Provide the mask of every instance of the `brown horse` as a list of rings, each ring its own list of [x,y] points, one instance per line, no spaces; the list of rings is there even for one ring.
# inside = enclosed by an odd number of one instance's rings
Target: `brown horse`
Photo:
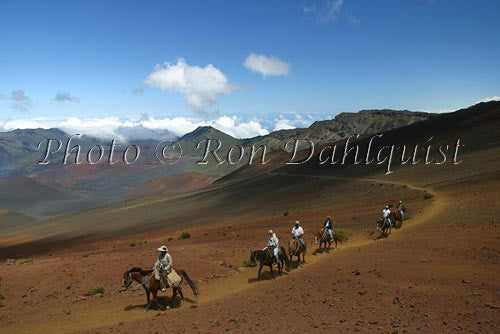
[[[319,229],[314,235],[316,244],[319,244],[319,251],[320,249],[321,251],[323,243],[325,249],[330,249],[332,241],[331,241],[329,236],[326,230],[324,229]],[[335,249],[337,246],[339,241],[336,235],[334,233],[333,237],[333,241],[335,244]]]
[[[293,256],[297,256],[298,264],[300,267],[301,263],[303,263],[305,263],[305,251],[304,247],[299,241],[297,238],[293,237],[289,242],[289,250],[290,262],[294,261],[293,260]],[[302,262],[300,261],[300,256],[302,253]]]
[[[154,278],[153,270],[143,270],[140,268],[134,267],[124,273],[122,277],[122,291],[126,291],[134,281],[141,285],[144,289],[146,294],[147,302],[145,309],[147,311],[150,307],[150,294],[153,294],[153,302],[158,306],[157,298],[158,292],[160,289],[160,281]],[[195,283],[191,280],[186,271],[181,269],[175,271],[181,275],[181,283],[177,287],[173,287],[173,294],[170,303],[170,307],[179,293],[182,302],[184,298],[181,285],[183,280],[185,280],[195,295],[198,295],[198,289]]]
[[[391,211],[390,216],[390,218],[391,218],[395,228],[398,229],[402,227],[403,221],[403,217],[400,211],[398,210]]]

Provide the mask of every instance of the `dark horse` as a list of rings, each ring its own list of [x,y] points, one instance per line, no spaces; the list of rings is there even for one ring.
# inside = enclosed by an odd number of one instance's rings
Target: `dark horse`
[[[321,250],[323,244],[325,249],[330,249],[331,244],[332,242],[326,230],[324,229],[320,229],[314,234],[316,244],[319,244],[319,250]],[[337,234],[333,234],[333,241],[335,244],[335,249],[340,241],[336,235]]]
[[[403,221],[403,217],[400,211],[398,210],[394,210],[396,211],[391,211],[390,216],[395,228],[398,229],[402,227]]]
[[[290,262],[294,261],[293,260],[293,256],[297,256],[298,260],[298,264],[300,267],[301,263],[300,256],[302,253],[302,263],[305,263],[305,251],[304,247],[299,241],[297,238],[294,237],[290,240],[289,245],[289,250]]]
[[[153,300],[158,306],[157,297],[158,292],[160,289],[160,281],[154,278],[153,270],[143,270],[140,268],[134,267],[124,273],[122,279],[122,291],[126,291],[134,281],[141,285],[146,292],[147,302],[145,310],[149,310],[150,304],[150,294],[153,294]],[[195,295],[198,295],[198,289],[195,283],[191,280],[186,271],[182,270],[175,270],[181,277],[181,283],[177,287],[173,287],[173,295],[170,301],[171,306],[176,297],[177,293],[179,293],[182,302],[184,298],[181,285],[183,280],[185,280]]]
[[[255,250],[251,251],[250,257],[250,261],[254,262],[259,261],[258,281],[260,280],[260,276],[262,268],[266,265],[269,266],[271,274],[274,278],[273,268],[272,267],[273,263],[275,263],[273,258],[273,254],[270,250],[266,249],[267,250]],[[279,261],[277,264],[278,266],[278,271],[281,275],[283,269],[286,264],[287,271],[289,268],[289,263],[288,258],[286,254],[286,250],[281,246],[278,253]]]
[[[380,218],[377,222],[377,229],[381,230],[381,236],[386,237],[391,233],[391,228],[392,228],[388,221],[386,219]]]

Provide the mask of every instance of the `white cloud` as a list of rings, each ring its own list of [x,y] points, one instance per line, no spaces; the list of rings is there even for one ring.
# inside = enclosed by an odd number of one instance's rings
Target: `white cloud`
[[[344,4],[344,0],[321,0],[317,10],[315,5],[307,5],[303,7],[304,14],[309,16],[314,15],[312,16],[322,23],[327,23],[327,22],[336,20],[338,16],[341,11]]]
[[[244,66],[248,69],[254,72],[259,73],[265,77],[268,76],[279,76],[288,74],[291,66],[286,62],[278,58],[271,56],[267,56],[259,54],[252,53],[246,58],[244,62]]]
[[[31,102],[30,98],[27,96],[23,90],[16,90],[11,93],[11,98],[13,101],[20,102]]]
[[[76,97],[66,92],[58,92],[54,98],[54,101],[61,102],[79,102],[79,99]]]
[[[326,16],[325,16],[327,20],[334,19],[335,19],[341,10],[343,4],[343,0],[327,0],[326,11]]]
[[[361,24],[361,19],[355,16],[351,16],[349,19],[349,22],[356,25]]]
[[[500,101],[500,96],[491,96],[493,97],[488,97],[483,99],[476,102],[476,104],[479,103],[485,102]]]
[[[36,119],[19,119],[15,120],[11,120],[0,123],[0,131],[9,131],[17,129],[32,129],[41,128],[46,129],[51,128],[50,123],[42,121],[40,121]]]
[[[171,139],[172,135],[181,136],[196,129],[198,126],[211,126],[217,129],[237,138],[248,138],[261,135],[265,135],[270,132],[266,129],[256,120],[244,121],[236,116],[223,116],[210,120],[193,117],[156,118],[145,115],[140,115],[122,119],[115,117],[93,118],[83,118],[71,117],[66,119],[42,118],[23,119],[11,120],[0,123],[0,131],[10,131],[15,129],[50,128],[57,128],[62,130],[69,134],[80,134],[105,139],[129,140],[140,139]]]
[[[226,116],[222,116],[214,121],[211,125],[215,128],[230,135],[234,137],[241,138],[249,138],[262,135],[267,135],[269,132],[257,121],[253,120],[246,122],[238,122],[238,118],[236,116],[230,117]]]
[[[166,91],[171,91],[183,94],[189,107],[194,111],[198,113],[206,113],[206,107],[217,103],[217,96],[221,94],[228,94],[237,88],[234,85],[230,84],[226,76],[218,69],[211,64],[204,67],[194,66],[188,65],[184,59],[179,58],[176,65],[167,62],[162,65],[158,64],[152,73],[145,79],[145,83],[151,86]]]
[[[308,6],[309,5],[304,5],[303,7],[303,11],[306,15],[307,14],[311,12],[315,11],[315,7],[314,5]]]
[[[457,108],[455,109],[429,109],[431,110],[422,109],[423,112],[432,113],[440,114],[444,113],[448,113],[453,112],[461,108]]]
[[[32,103],[31,99],[27,96],[23,90],[16,90],[11,93],[10,99],[15,102],[9,107],[13,110],[21,112],[25,112],[29,111],[32,105]]]
[[[294,118],[287,118],[282,115],[277,119],[275,119],[274,123],[274,127],[273,131],[293,129],[296,128],[301,128],[308,127],[314,122],[314,118],[310,115],[305,118],[300,114],[290,113]]]

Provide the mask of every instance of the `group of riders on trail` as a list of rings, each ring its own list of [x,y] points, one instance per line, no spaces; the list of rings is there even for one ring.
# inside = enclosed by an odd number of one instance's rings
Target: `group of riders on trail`
[[[186,271],[178,268],[179,274],[174,270],[172,257],[168,250],[167,246],[164,245],[158,248],[159,254],[152,270],[142,270],[141,268],[135,267],[125,272],[122,278],[122,289],[125,290],[135,281],[141,285],[145,290],[148,303],[145,309],[149,309],[150,299],[150,293],[153,293],[153,301],[156,301],[158,290],[166,291],[167,288],[173,288],[172,302],[179,292],[182,302],[183,296],[181,283],[185,280],[195,295],[198,294],[198,289],[194,281],[190,279]],[[272,275],[272,268],[273,264],[277,264],[280,274],[286,263],[287,271],[294,256],[298,258],[298,266],[305,261],[306,244],[304,240],[304,230],[299,221],[297,221],[293,224],[291,232],[292,236],[290,240],[288,249],[289,253],[288,256],[284,247],[279,245],[279,240],[276,234],[272,229],[268,231],[267,245],[263,250],[251,251],[250,261],[254,261],[258,260],[260,264],[258,276],[259,280],[262,267],[265,265],[269,266]],[[382,211],[382,217],[378,222],[378,227],[385,233],[386,230],[397,226],[396,221],[400,222],[399,227],[401,227],[406,209],[400,199],[394,212],[391,211],[388,204]],[[326,248],[330,248],[330,243],[334,242],[336,247],[339,240],[333,228],[334,222],[328,215],[321,229],[314,234],[316,243],[319,244],[319,251],[324,243]]]
[[[173,268],[173,263],[172,258],[166,246],[162,246],[157,250],[160,252],[154,267],[154,277],[161,282],[162,290],[165,291],[167,287],[174,286],[181,280]],[[275,264],[280,262],[279,251],[280,251],[279,240],[275,232],[271,228],[268,232],[268,238],[266,247],[262,250],[268,251],[273,258]],[[304,230],[299,221],[297,221],[293,224],[291,232],[292,236],[291,240],[297,240],[300,244],[304,252],[306,251],[306,244],[304,240]],[[335,234],[333,226],[333,222],[329,215],[327,216],[323,224],[322,230],[328,237],[330,241],[334,241]],[[391,228],[394,227],[395,222],[388,204],[382,211],[383,219],[384,223],[388,224]],[[398,211],[402,219],[406,210],[401,200],[399,200],[396,210]]]
[[[388,205],[386,205],[384,209],[382,211],[383,216],[382,218],[384,223],[388,225],[391,228],[395,227],[395,218]],[[398,212],[400,216],[400,217],[401,222],[404,218],[404,213],[406,210],[401,200],[399,200],[396,209]]]
[[[279,240],[276,234],[273,230],[268,230],[268,238],[266,247],[262,250],[267,251],[271,253],[276,264],[280,261],[279,256],[279,251],[280,249],[279,244]],[[299,221],[297,221],[293,224],[291,232],[292,236],[291,241],[296,240],[299,242],[304,252],[306,251],[306,244],[304,240],[304,230]],[[328,215],[323,224],[323,230],[329,237],[330,241],[334,241],[334,236],[335,234],[333,228],[333,222]]]

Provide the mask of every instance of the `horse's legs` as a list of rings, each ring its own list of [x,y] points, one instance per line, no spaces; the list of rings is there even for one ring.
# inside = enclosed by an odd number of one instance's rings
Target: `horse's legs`
[[[155,280],[155,285],[150,287],[151,292],[153,297],[153,300],[158,307],[159,305],[157,298],[158,294],[159,285]]]
[[[262,268],[263,268],[263,264],[260,264],[259,270],[258,273],[258,280],[260,280],[260,276]]]
[[[181,302],[184,301],[184,298],[181,285],[178,286],[178,291],[180,295],[181,299]]]
[[[273,267],[272,266],[272,262],[269,266],[272,277],[274,278]]]
[[[143,287],[145,291],[147,299],[147,303],[145,309],[145,311],[149,310],[150,302],[150,291],[148,287],[147,289],[145,285],[143,285]]]
[[[174,302],[177,295],[178,289],[178,287],[173,287],[173,294],[171,299],[169,305],[172,306]]]

